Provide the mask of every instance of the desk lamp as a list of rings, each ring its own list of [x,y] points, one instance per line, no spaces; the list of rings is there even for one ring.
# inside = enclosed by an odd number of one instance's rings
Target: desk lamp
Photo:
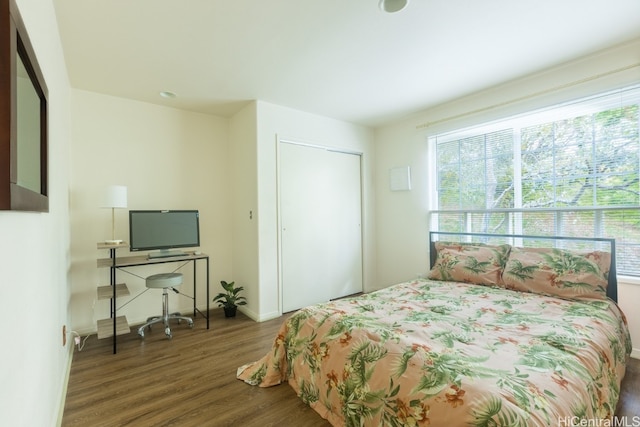
[[[119,244],[124,241],[121,239],[115,239],[115,208],[127,208],[127,186],[113,185],[106,188],[104,202],[102,207],[111,208],[112,212],[112,239],[105,241],[105,244]]]

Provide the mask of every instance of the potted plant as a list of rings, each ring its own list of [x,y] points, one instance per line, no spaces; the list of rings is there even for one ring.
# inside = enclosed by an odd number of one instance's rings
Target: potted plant
[[[225,317],[235,317],[237,309],[237,306],[247,304],[245,296],[239,296],[239,294],[243,289],[243,287],[235,287],[235,282],[228,283],[225,281],[220,281],[221,285],[225,291],[218,294],[213,300],[213,302],[217,302],[219,307],[224,307]]]

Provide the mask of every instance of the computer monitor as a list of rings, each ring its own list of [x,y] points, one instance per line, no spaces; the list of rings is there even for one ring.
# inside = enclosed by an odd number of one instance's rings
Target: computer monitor
[[[158,250],[159,252],[150,254],[150,257],[173,256],[184,254],[184,252],[171,250],[177,248],[200,247],[199,226],[199,210],[129,210],[129,242],[131,251]]]

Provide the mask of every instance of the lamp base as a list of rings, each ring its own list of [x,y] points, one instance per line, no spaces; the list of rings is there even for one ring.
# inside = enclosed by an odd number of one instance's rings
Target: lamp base
[[[123,243],[123,240],[121,239],[113,239],[109,240],[105,240],[104,243],[107,245],[115,245]]]

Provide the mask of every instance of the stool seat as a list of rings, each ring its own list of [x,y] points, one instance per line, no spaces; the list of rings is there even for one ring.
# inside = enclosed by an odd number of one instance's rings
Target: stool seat
[[[152,275],[146,278],[146,288],[167,288],[176,287],[182,284],[183,278],[182,273],[161,273]]]
[[[175,288],[181,285],[183,281],[183,273],[162,273],[149,276],[145,279],[146,288],[159,288],[163,290],[162,300],[163,302],[163,311],[161,315],[148,318],[146,323],[138,328],[138,334],[144,339],[146,328],[150,330],[152,325],[158,323],[163,323],[165,328],[165,334],[168,338],[172,338],[172,333],[169,324],[169,320],[175,320],[179,322],[184,319],[192,329],[193,321],[191,317],[182,316],[179,312],[175,313],[169,313],[169,307],[168,290],[171,289],[179,293]]]

